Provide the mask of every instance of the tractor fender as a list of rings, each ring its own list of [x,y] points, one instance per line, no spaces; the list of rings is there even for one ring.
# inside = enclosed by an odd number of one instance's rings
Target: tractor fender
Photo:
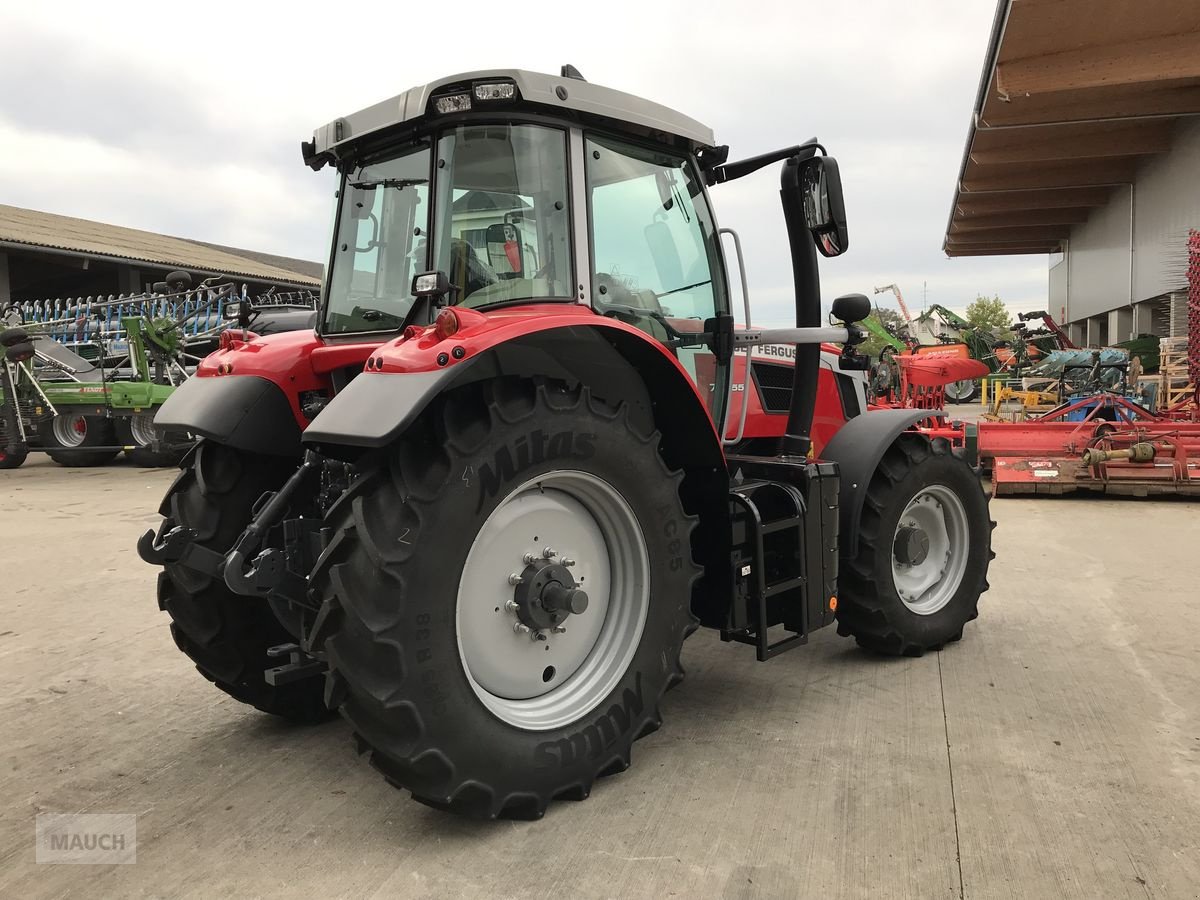
[[[554,323],[542,322],[514,334],[511,322],[503,323],[491,334],[477,334],[459,344],[466,356],[453,361],[447,352],[457,341],[429,348],[390,345],[378,351],[381,362],[369,367],[340,391],[303,432],[303,442],[333,456],[351,458],[364,450],[387,446],[409,427],[435,396],[451,388],[468,382],[507,376],[544,377],[582,383],[604,398],[629,404],[632,414],[646,431],[656,428],[664,435],[664,451],[675,468],[695,464],[723,467],[723,456],[719,440],[698,391],[682,366],[663,346],[643,332],[588,312],[586,320],[574,313]],[[427,350],[434,349],[448,361],[434,368],[419,367]]]
[[[226,375],[217,377],[192,377],[174,390],[155,415],[155,425],[162,430],[184,431],[246,451],[272,455],[300,455],[300,429],[290,402],[282,389],[269,379],[254,375]]]
[[[907,431],[919,421],[942,414],[940,410],[918,409],[889,409],[870,411],[848,420],[834,435],[822,450],[821,458],[839,464],[839,542],[842,557],[852,558],[857,554],[861,514],[869,484],[883,456],[899,435]]]

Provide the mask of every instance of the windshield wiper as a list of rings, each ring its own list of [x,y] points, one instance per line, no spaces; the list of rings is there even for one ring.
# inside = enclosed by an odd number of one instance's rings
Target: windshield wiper
[[[680,287],[654,295],[659,298],[698,287],[706,285],[711,283],[711,278],[700,282]]]
[[[373,189],[377,187],[402,188],[412,186],[420,185],[428,183],[428,179],[422,178],[383,178],[383,179],[354,182],[350,183],[350,187],[362,190],[366,190]]]

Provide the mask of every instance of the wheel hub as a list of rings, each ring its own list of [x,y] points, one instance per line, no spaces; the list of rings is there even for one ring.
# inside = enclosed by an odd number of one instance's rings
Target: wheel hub
[[[477,697],[500,719],[521,729],[546,730],[573,722],[599,704],[624,673],[638,645],[649,605],[650,563],[640,523],[627,501],[606,481],[590,472],[556,469],[514,489],[487,518],[473,540],[460,577],[455,616],[461,662]],[[560,550],[544,545],[550,535]]]
[[[961,498],[946,485],[934,484],[919,491],[904,508],[894,534],[891,565],[893,581],[900,599],[908,609],[919,615],[932,615],[944,607],[954,595],[961,583],[965,569],[970,536],[966,513]]]
[[[913,566],[922,564],[929,554],[930,544],[929,536],[926,531],[919,527],[906,525],[900,527],[897,532],[894,545],[894,553],[897,561],[905,565]]]
[[[535,560],[526,566],[514,591],[515,611],[519,620],[532,631],[553,630],[570,616],[584,613],[588,606],[588,596],[576,583],[567,567],[562,562],[544,558]]]

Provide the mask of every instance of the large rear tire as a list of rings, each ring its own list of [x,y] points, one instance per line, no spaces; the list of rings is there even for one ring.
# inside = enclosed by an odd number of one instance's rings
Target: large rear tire
[[[941,439],[932,441],[918,434],[904,434],[888,449],[869,485],[861,519],[857,556],[843,560],[837,611],[839,634],[854,636],[861,646],[884,654],[917,656],[961,638],[964,624],[977,617],[978,597],[988,589],[987,573],[992,554],[988,500],[977,473]]]
[[[585,389],[507,380],[461,388],[435,401],[415,426],[337,502],[329,517],[334,537],[311,576],[313,591],[324,603],[309,637],[310,647],[327,651],[327,699],[352,723],[360,747],[389,782],[426,804],[475,817],[539,818],[553,798],[584,799],[597,777],[627,769],[633,742],[660,727],[660,697],[682,678],[680,646],[697,625],[690,608],[692,583],[701,570],[693,563],[690,539],[695,520],[684,512],[678,491],[683,474],[669,470],[658,453],[659,434],[639,434],[624,409],[605,406]],[[553,596],[587,594],[586,609],[563,613]],[[555,609],[566,632],[529,627]]]
[[[117,457],[119,450],[94,448],[111,448],[117,441],[112,421],[102,416],[91,416],[68,412],[55,416],[47,422],[42,431],[42,440],[48,456],[57,464],[67,467],[94,467],[107,464]]]
[[[265,654],[268,648],[296,640],[273,614],[266,600],[238,595],[228,590],[223,581],[179,565],[168,565],[158,577],[158,605],[172,617],[171,632],[179,649],[193,661],[200,673],[229,695],[260,710],[298,722],[317,722],[330,716],[323,699],[323,681],[319,678],[309,678],[276,687],[265,682],[263,671],[281,662]],[[180,474],[168,490],[159,513],[172,516],[178,524],[196,530],[199,545],[222,552],[227,551],[251,519],[251,507],[264,492],[278,488],[294,466],[290,460],[255,455],[205,441],[183,461]]]

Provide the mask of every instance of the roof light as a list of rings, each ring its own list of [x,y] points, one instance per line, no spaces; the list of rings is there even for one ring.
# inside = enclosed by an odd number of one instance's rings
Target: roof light
[[[435,108],[439,114],[446,114],[471,110],[471,99],[469,94],[465,93],[460,93],[439,97],[435,99],[434,104]]]
[[[494,82],[490,83],[479,83],[474,85],[474,95],[476,100],[483,101],[510,100],[515,98],[515,85],[510,82]]]

